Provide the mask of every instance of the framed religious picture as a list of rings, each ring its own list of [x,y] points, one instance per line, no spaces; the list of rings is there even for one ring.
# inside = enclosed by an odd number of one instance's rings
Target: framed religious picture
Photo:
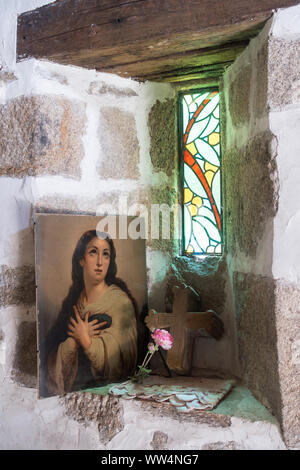
[[[76,215],[36,214],[35,229],[37,302],[38,376],[40,398],[67,393],[67,392],[101,386],[125,380],[135,371],[140,353],[146,343],[146,330],[143,325],[143,316],[147,309],[147,287],[145,238],[124,236],[127,227],[132,221],[133,217],[115,217],[113,235],[105,230],[104,217]],[[122,226],[122,237],[118,236]]]

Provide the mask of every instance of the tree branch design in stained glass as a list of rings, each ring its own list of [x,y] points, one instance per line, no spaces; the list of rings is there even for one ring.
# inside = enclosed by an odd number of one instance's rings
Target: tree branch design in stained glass
[[[181,102],[184,162],[183,166],[184,192],[183,222],[184,236],[184,254],[222,254],[221,223],[221,188],[220,143],[219,96],[219,91],[206,91],[182,96]]]

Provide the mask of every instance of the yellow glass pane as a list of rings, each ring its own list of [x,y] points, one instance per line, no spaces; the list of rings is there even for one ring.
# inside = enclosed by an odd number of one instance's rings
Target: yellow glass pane
[[[208,137],[208,141],[211,146],[213,146],[217,145],[220,141],[220,134],[215,132],[214,132]]]
[[[194,156],[198,152],[196,147],[193,141],[192,143],[191,143],[187,145],[186,144],[186,148],[191,154],[192,155]]]
[[[191,203],[188,207],[188,209],[192,217],[197,215],[197,210],[198,210],[196,205],[192,204]]]
[[[193,196],[193,192],[188,188],[184,188],[184,203],[186,204],[192,200]]]
[[[205,175],[207,181],[209,186],[211,187],[213,176],[214,178],[215,173],[212,171],[210,170],[206,172]]]
[[[194,250],[192,246],[190,244],[187,248],[186,253],[191,254],[192,254]]]
[[[201,197],[199,196],[197,196],[192,199],[192,204],[196,205],[198,209],[201,205],[202,206],[203,201]]]
[[[213,165],[206,161],[204,165],[204,167],[205,171],[209,171],[210,170],[214,172],[215,172],[220,168],[217,166]]]

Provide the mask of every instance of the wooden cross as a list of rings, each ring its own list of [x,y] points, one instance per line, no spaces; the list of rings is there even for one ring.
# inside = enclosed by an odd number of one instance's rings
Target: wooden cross
[[[170,333],[173,338],[173,345],[171,349],[167,351],[167,363],[169,368],[178,374],[183,375],[190,374],[192,363],[193,343],[195,336],[201,334],[201,329],[203,334],[203,330],[218,341],[223,335],[224,331],[223,322],[213,310],[209,310],[205,312],[188,312],[188,303],[190,295],[196,292],[187,286],[181,288],[176,285],[173,289],[174,297],[172,313],[159,313],[152,309],[148,313],[145,319],[146,326],[152,331],[155,329],[170,328]]]

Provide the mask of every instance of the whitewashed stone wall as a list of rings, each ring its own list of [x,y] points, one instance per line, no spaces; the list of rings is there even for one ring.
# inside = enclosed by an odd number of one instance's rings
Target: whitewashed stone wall
[[[300,121],[299,109],[300,101],[300,56],[299,25],[300,5],[284,10],[279,10],[224,75],[224,123],[226,130],[224,138],[224,160],[226,237],[228,253],[227,257],[237,318],[238,339],[241,373],[251,390],[279,419],[287,442],[292,446],[298,446],[300,441],[299,388],[300,377],[299,356],[300,319],[299,304],[300,297],[299,270],[299,215],[300,203],[298,193],[300,178],[298,129]]]
[[[243,420],[218,417],[214,420],[204,415],[203,420],[192,420],[147,410],[138,403],[120,405],[106,398],[86,397],[87,410],[96,406],[99,421],[81,419],[68,412],[77,400],[75,394],[64,401],[58,398],[38,400],[36,391],[35,334],[35,306],[33,211],[96,214],[100,204],[110,203],[115,213],[124,214],[133,203],[144,204],[147,208],[152,203],[176,201],[177,185],[176,146],[166,141],[162,153],[155,151],[157,134],[153,123],[161,116],[174,116],[174,90],[168,85],[146,83],[142,84],[114,76],[42,61],[30,60],[15,64],[16,14],[51,2],[39,0],[0,0],[1,17],[0,22],[0,203],[1,207],[0,250],[0,447],[6,449],[126,449],[285,448],[275,425],[263,422],[249,423]],[[211,307],[211,294],[217,285],[216,306],[225,311],[226,337],[215,350],[215,346],[199,344],[194,357],[194,367],[214,366],[224,370],[237,370],[234,322],[232,311],[231,291],[225,260],[216,266],[194,267],[188,272],[184,260],[177,261],[172,268],[188,278],[196,272],[207,306]],[[147,243],[148,288],[151,307],[163,310],[170,267],[177,243],[173,240]],[[119,196],[127,197],[127,208],[119,206]],[[167,133],[175,132],[176,122],[172,119]],[[108,407],[110,420],[105,420]],[[180,436],[189,436],[183,442]]]
[[[1,396],[0,401],[0,440],[2,448],[102,448],[98,431],[92,423],[87,431],[76,423],[71,426],[58,399],[37,401],[34,256],[33,217],[34,211],[63,213],[96,214],[100,204],[110,204],[114,213],[126,214],[133,203],[149,204],[149,192],[171,183],[164,173],[153,170],[149,152],[150,144],[147,117],[156,100],[164,101],[175,95],[168,85],[141,85],[137,82],[74,67],[66,67],[44,61],[31,60],[15,63],[17,14],[51,2],[32,0],[1,0],[0,39],[0,200],[2,219],[0,231],[0,365]],[[168,262],[168,256],[148,248],[149,286],[156,283]],[[127,199],[127,206],[119,207],[119,196]],[[164,299],[162,288],[157,307]],[[14,433],[16,427],[24,429],[22,433]],[[56,417],[60,431],[56,432]]]

